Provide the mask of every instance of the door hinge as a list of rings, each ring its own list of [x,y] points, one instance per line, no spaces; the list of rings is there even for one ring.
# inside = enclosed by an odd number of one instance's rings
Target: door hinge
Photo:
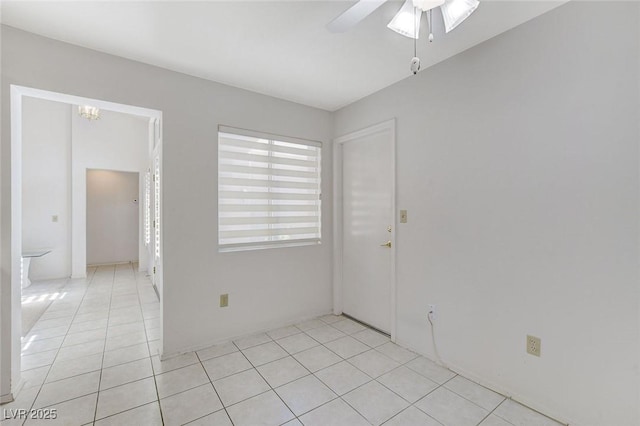
[[[156,272],[156,268],[154,265],[153,270],[154,275]]]

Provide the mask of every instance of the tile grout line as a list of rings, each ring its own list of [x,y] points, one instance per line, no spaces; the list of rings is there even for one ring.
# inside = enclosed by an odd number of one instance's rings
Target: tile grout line
[[[127,409],[122,411],[111,414],[102,418],[97,421],[99,421],[125,413],[136,409],[144,406],[152,404],[158,401],[153,401],[145,403]],[[139,379],[138,379],[118,385],[105,389],[106,390],[113,389],[117,387],[125,385],[142,381],[147,379],[150,377],[144,377]],[[135,362],[146,359],[142,358],[140,359],[126,362],[114,365],[106,368],[110,368]],[[153,366],[152,369],[153,372]]]
[[[348,394],[363,386],[364,386],[372,382],[376,382],[409,404],[407,407],[395,415],[390,418],[392,418],[399,414],[403,411],[412,406],[414,406],[414,403],[412,403],[391,389],[386,386],[382,383],[378,381],[378,378],[382,376],[398,369],[404,366],[413,360],[419,357],[419,355],[409,360],[403,363],[397,361],[393,359],[384,353],[381,352],[375,349],[381,346],[390,342],[384,343],[375,347],[369,345],[357,339],[352,335],[365,330],[359,330],[352,333],[347,333],[342,330],[332,327],[335,329],[345,334],[345,336],[339,337],[335,339],[329,341],[325,343],[318,342],[322,346],[331,352],[335,354],[342,359],[340,361],[317,371],[321,371],[339,363],[345,361],[352,366],[369,378],[370,380],[351,390],[343,395],[337,395],[337,397],[309,411],[309,412],[314,410],[333,401],[338,398],[348,405],[353,409],[366,420],[366,417],[361,413],[347,401],[342,397]],[[348,360],[353,358],[363,353],[369,352],[369,351],[373,350],[377,353],[390,360],[398,363],[399,365],[377,377],[373,378],[366,373],[350,362]],[[351,357],[345,358],[338,354],[330,348],[326,346],[326,344],[334,341],[340,339],[346,337],[350,337],[370,348],[360,353],[355,354]],[[438,389],[450,380],[451,380],[457,376],[457,374],[451,378],[441,384],[435,382],[438,386],[422,397],[421,399]],[[315,373],[310,373],[317,379],[326,386],[333,391],[333,390],[324,383]],[[409,369],[422,377],[425,377],[420,374],[409,368]],[[370,330],[377,331],[371,328],[364,328]],[[305,331],[302,332],[313,338]],[[331,326],[332,325],[325,322],[325,325]],[[427,416],[432,417],[426,413],[425,413]],[[427,377],[426,379],[433,381]],[[389,420],[388,418],[385,422]],[[321,326],[316,328],[323,327]]]
[[[96,405],[94,411],[94,417],[93,421],[95,424],[97,415],[98,407],[100,396],[101,385],[104,362],[104,358],[106,350],[106,346],[109,330],[109,324],[111,316],[111,306],[113,298],[113,289],[115,281],[116,268],[114,265],[113,270],[113,276],[111,284],[111,288],[109,300],[109,305],[107,319],[107,325],[101,363],[100,370],[100,374],[98,384],[98,392],[96,400]]]
[[[282,398],[277,392],[258,370],[255,366],[242,351],[235,342],[231,342],[236,346],[240,352],[253,368],[256,372],[269,387],[267,391],[262,392],[257,395],[248,398],[231,405],[235,405],[257,396],[261,395],[270,391],[273,391],[274,393],[287,408],[294,417],[294,419],[299,419],[292,409]],[[280,347],[286,352],[288,353],[288,351],[280,346],[276,341],[272,339],[273,342]],[[272,338],[265,333],[270,339]],[[290,419],[286,422],[293,420],[293,419]],[[248,347],[244,349],[249,349]]]
[[[147,344],[147,348],[149,353],[149,362],[151,363],[151,367],[157,399],[157,405],[160,412],[160,417],[162,425],[164,425],[164,415],[161,408],[160,401],[160,397],[156,377],[153,365],[151,351],[149,347],[149,343],[147,330],[145,317],[144,313],[142,309],[142,303],[140,297],[138,278],[138,274],[131,263],[132,270],[136,285],[136,296],[138,301],[138,305],[140,309],[142,317],[142,321],[145,335],[145,339]]]
[[[40,385],[35,397],[33,401],[30,406],[31,411],[32,410],[42,390],[46,383],[46,380],[51,371],[56,360],[61,347],[56,350],[56,354],[51,362],[48,366],[47,374],[46,374],[42,384]],[[84,290],[82,297],[76,309],[71,322],[67,329],[67,331],[64,335],[62,344],[68,333],[68,329],[70,328],[73,321],[78,312],[86,294],[88,288],[91,284],[93,280],[94,276],[92,275]],[[68,286],[71,283],[72,279],[68,277],[67,282],[63,288]],[[26,420],[22,424],[24,425],[28,419],[24,419]],[[50,308],[48,306],[47,310]],[[61,402],[66,402],[65,400]]]
[[[222,408],[233,426],[234,423],[229,414],[225,405],[222,401],[218,391],[213,383],[213,381],[210,376],[203,363],[196,351],[193,351],[201,367],[204,371],[215,393],[223,408]],[[200,417],[201,418],[208,416],[216,412],[221,411],[220,410],[209,413],[204,416]],[[192,420],[194,421],[200,418]],[[217,358],[215,357],[210,359]]]
[[[90,274],[89,283],[84,283],[82,290],[84,290],[81,297],[76,309],[76,315],[82,308],[87,296],[91,294],[90,292],[92,288],[95,288],[96,284],[95,280],[93,278],[96,276],[97,269],[92,276]],[[114,297],[113,290],[115,286],[115,279],[117,276],[117,267],[113,269],[113,276],[111,280],[110,306],[111,309],[113,297]],[[139,290],[140,290],[135,272],[134,271],[134,276],[136,284],[136,289],[138,302],[138,306],[141,308],[142,303],[141,302]],[[99,389],[95,392],[91,392],[87,394],[69,399],[61,402],[67,402],[76,399],[97,393],[101,390]],[[73,325],[73,319],[75,318],[75,314],[72,318],[69,328]],[[104,362],[105,346],[103,346],[103,350],[102,353]],[[107,322],[109,322],[110,312],[109,308],[107,318]],[[146,331],[144,316],[142,324]],[[59,380],[63,380],[67,378],[79,376],[78,375],[74,375]],[[44,383],[39,387],[38,394],[44,384]],[[67,335],[60,336],[58,337],[63,337],[63,342]],[[52,364],[48,366],[50,370],[52,368]],[[127,364],[125,362],[117,365]],[[102,374],[102,367],[100,370],[100,374]],[[101,384],[101,377],[98,383]],[[94,420],[96,415],[94,410]],[[129,361],[130,362],[134,362],[137,360]],[[108,325],[107,327],[107,334],[108,332]],[[76,345],[72,345],[68,347],[75,346]],[[88,356],[94,356],[92,355],[85,355]],[[67,329],[67,334],[69,334],[68,331]],[[121,347],[117,349],[122,349]],[[33,398],[37,398],[37,396]],[[57,349],[60,350],[61,348]]]

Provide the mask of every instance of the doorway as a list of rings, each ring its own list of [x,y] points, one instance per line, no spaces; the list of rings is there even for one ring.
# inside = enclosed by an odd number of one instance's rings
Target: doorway
[[[334,278],[334,311],[345,314],[388,334],[395,340],[395,121],[391,120],[335,139],[334,178],[336,228],[334,229],[336,274]]]
[[[149,138],[149,156],[155,147],[160,147],[162,142],[160,134],[162,115],[161,111],[93,99],[80,97],[19,86],[11,85],[11,181],[10,238],[11,242],[10,253],[10,266],[3,271],[9,280],[3,281],[2,296],[1,300],[3,316],[0,328],[0,344],[2,348],[0,360],[0,402],[11,401],[20,389],[23,383],[21,379],[21,337],[22,333],[21,320],[21,281],[23,257],[22,204],[23,102],[27,98],[34,98],[47,101],[60,102],[75,106],[90,105],[103,111],[145,117],[149,124],[155,131]],[[71,170],[72,178],[71,192],[81,194],[83,199],[86,195],[86,190],[72,191],[78,188],[74,176],[82,176],[80,183],[85,184],[86,170],[79,174],[81,167]],[[79,251],[86,255],[84,244],[74,244],[78,241],[74,236],[75,229],[71,230],[72,257]],[[76,266],[82,264],[78,270],[86,272],[86,263],[72,261],[71,270],[73,276]],[[74,215],[81,220],[74,224],[84,228],[86,215]],[[80,206],[84,210],[86,203],[73,198],[71,206]],[[162,334],[159,330],[160,340],[158,345],[161,353],[162,343]],[[51,222],[56,222],[58,214],[50,216]],[[162,245],[161,233],[157,244]],[[160,323],[162,316],[162,307],[160,306]],[[85,260],[84,255],[77,259]],[[162,166],[161,158],[158,163]]]
[[[86,178],[87,186],[87,266],[93,266],[138,262],[139,222],[139,173],[122,171],[88,169]]]

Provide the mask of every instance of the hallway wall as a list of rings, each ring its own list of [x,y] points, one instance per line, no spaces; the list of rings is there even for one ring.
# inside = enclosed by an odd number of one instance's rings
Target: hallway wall
[[[139,173],[92,169],[87,171],[86,183],[87,187],[87,233],[87,265],[98,265],[113,264],[138,261],[139,225]]]

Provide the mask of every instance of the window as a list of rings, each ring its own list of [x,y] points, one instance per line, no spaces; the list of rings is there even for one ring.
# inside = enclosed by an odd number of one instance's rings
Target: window
[[[286,245],[319,244],[321,237],[321,180],[320,175],[321,143],[265,134],[220,126],[218,138],[218,155],[219,247],[221,251],[226,251],[274,247]]]

